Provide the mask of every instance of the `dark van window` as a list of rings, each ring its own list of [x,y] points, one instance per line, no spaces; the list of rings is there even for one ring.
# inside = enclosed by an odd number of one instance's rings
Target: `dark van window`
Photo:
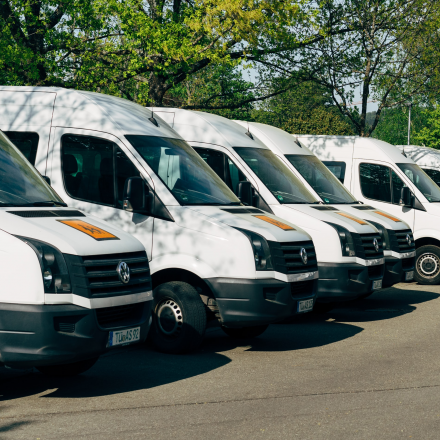
[[[391,201],[391,176],[390,169],[385,166],[374,164],[362,163],[360,166],[360,183],[362,192],[365,197],[370,199],[382,201],[390,203]]]
[[[136,168],[115,143],[104,139],[87,136],[65,135],[62,138],[62,169],[65,187],[68,194],[72,197],[94,203],[115,206],[122,209],[122,198],[125,181],[128,177],[140,176]]]
[[[5,131],[4,133],[26,158],[31,164],[35,166],[36,156],[38,147],[39,137],[38,133],[29,132],[25,132]]]
[[[331,172],[339,179],[341,183],[344,183],[346,167],[346,163],[344,162],[328,161],[322,161]]]
[[[440,186],[440,171],[432,169],[430,169],[422,168],[425,173],[439,186]]]

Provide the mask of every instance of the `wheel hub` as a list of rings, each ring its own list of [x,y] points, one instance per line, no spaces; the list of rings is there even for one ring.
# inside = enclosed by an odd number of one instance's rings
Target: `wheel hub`
[[[170,299],[167,299],[160,303],[157,310],[157,320],[159,328],[161,332],[168,336],[176,336],[180,333],[183,323],[183,319],[182,312],[178,304],[174,301]]]
[[[422,255],[419,257],[417,267],[420,273],[425,277],[434,278],[440,271],[440,263],[439,259],[435,254],[431,253],[427,253]]]

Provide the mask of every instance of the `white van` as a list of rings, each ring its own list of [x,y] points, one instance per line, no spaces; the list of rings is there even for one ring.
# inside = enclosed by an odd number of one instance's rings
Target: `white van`
[[[63,376],[79,374],[92,366],[101,354],[115,347],[145,340],[151,322],[152,294],[148,260],[145,250],[140,242],[126,233],[80,211],[69,208],[0,130],[0,365],[15,368],[35,367],[44,373]]]
[[[223,117],[207,113],[176,109],[162,109],[160,113],[172,126],[201,156],[243,201],[243,181],[252,186],[254,193],[251,197],[246,197],[246,202],[298,225],[311,235],[316,248],[319,273],[317,303],[314,307],[321,311],[326,311],[333,307],[335,302],[367,296],[373,291],[381,288],[384,269],[384,257],[381,238],[376,228],[367,222],[351,214],[325,206],[261,141],[244,127]]]
[[[397,283],[413,280],[415,261],[415,245],[412,232],[408,224],[395,216],[359,202],[310,150],[291,135],[283,130],[264,124],[236,121],[244,127],[248,127],[252,134],[256,136],[268,146],[313,193],[328,205],[328,208],[358,216],[374,225],[380,232],[384,246],[385,264],[385,272],[383,280],[383,287],[389,287]]]
[[[440,189],[426,173],[411,159],[394,146],[379,140],[359,137],[329,136],[309,136],[301,135],[297,138],[320,158],[324,163],[358,199],[403,220],[409,224],[414,233],[416,248],[416,261],[415,280],[422,284],[438,284],[440,280]]]
[[[196,348],[203,338],[207,324],[220,323],[227,334],[237,337],[260,335],[270,323],[282,320],[296,313],[311,311],[316,293],[317,266],[313,243],[309,235],[299,228],[260,210],[243,207],[240,201],[196,153],[163,121],[149,110],[125,100],[100,94],[49,88],[0,87],[0,127],[15,139],[23,139],[21,147],[41,173],[49,176],[53,187],[69,204],[102,218],[132,234],[144,244],[149,255],[155,301],[151,334],[154,343],[161,351],[178,353]]]
[[[405,155],[413,160],[423,170],[439,187],[440,185],[440,151],[432,148],[430,148],[412,145],[398,145],[397,148],[402,151]]]

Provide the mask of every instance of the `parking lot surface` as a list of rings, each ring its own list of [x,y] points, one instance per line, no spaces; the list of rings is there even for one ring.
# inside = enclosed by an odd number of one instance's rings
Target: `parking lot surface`
[[[438,439],[440,435],[440,327],[440,287],[426,287],[412,283],[381,291],[364,300],[346,304],[325,315],[304,316],[291,323],[274,324],[259,339],[236,342],[218,329],[210,329],[202,348],[194,354],[179,356],[156,353],[151,347],[138,346],[102,357],[92,369],[78,377],[66,379],[49,378],[36,372],[17,371],[0,368],[0,439],[145,439],[304,439]]]

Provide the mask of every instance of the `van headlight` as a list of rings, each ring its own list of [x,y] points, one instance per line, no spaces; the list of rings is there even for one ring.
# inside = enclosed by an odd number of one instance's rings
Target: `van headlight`
[[[71,293],[71,286],[70,277],[65,259],[60,251],[47,243],[37,240],[20,236],[15,236],[30,246],[36,254],[40,264],[42,274],[44,289],[45,293]]]
[[[349,230],[337,224],[332,223],[328,222],[324,222],[326,223],[334,228],[338,233],[339,238],[341,243],[342,255],[352,257],[356,256],[356,254],[353,237]]]
[[[235,228],[247,236],[251,244],[254,256],[255,266],[257,271],[273,270],[273,266],[272,261],[269,245],[266,239],[260,235],[251,231],[239,228]]]
[[[380,224],[373,221],[368,220],[368,222],[374,225],[379,232],[381,236],[384,250],[390,250],[391,248],[390,243],[390,239],[388,231],[384,226]]]

